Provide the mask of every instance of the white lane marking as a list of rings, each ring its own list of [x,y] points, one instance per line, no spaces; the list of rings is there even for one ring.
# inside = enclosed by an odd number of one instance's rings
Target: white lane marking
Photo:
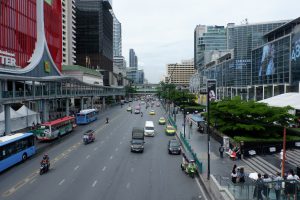
[[[65,179],[61,180],[63,181],[60,181],[58,185],[62,185],[65,181]]]
[[[113,156],[110,156],[110,159],[113,159]]]
[[[95,146],[94,151],[97,151],[98,149],[98,147],[96,147]]]
[[[126,188],[129,189],[130,187],[130,183],[127,183]]]
[[[102,170],[103,171],[107,170],[106,169],[106,166],[104,166]]]
[[[30,184],[34,183],[36,180],[37,179],[34,179],[30,181]]]
[[[74,169],[75,172],[79,167],[79,165],[77,165]]]
[[[204,198],[204,200],[207,200],[207,197],[202,188],[198,179],[199,178],[195,178],[195,180]]]
[[[116,148],[115,151],[118,151],[118,148]]]
[[[90,158],[90,155],[88,155],[87,154],[86,159]]]
[[[96,179],[92,185],[92,187],[95,187],[98,181]]]

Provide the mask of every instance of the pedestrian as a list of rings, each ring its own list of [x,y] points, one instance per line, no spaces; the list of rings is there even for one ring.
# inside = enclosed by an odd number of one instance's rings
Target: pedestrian
[[[263,191],[264,197],[268,199],[269,198],[269,194],[272,187],[272,179],[267,175],[269,174],[264,174],[264,176],[263,180],[264,184]]]
[[[276,176],[274,180],[275,184],[274,183],[274,187],[276,198],[276,200],[280,200],[281,199],[281,195],[280,195],[282,188],[282,181],[284,180],[281,176],[280,172],[277,172]]]
[[[244,168],[242,167],[240,167],[238,173],[237,174],[237,178],[239,183],[244,183],[245,181],[245,177]]]
[[[261,177],[261,175],[262,174],[258,173],[258,178],[255,183],[255,187],[254,191],[253,198],[259,200],[263,200],[263,193],[262,195],[264,183]]]
[[[219,148],[220,157],[223,158],[224,148],[222,144],[221,145]]]
[[[106,118],[106,124],[110,123],[109,122],[109,118],[107,116]]]
[[[141,117],[143,117],[143,112],[141,112]]]
[[[231,175],[231,179],[234,184],[237,182],[237,173],[235,169],[233,169]]]
[[[280,156],[280,168],[282,168],[283,160],[283,149],[281,149]]]
[[[287,196],[289,200],[291,195],[292,197],[293,195],[293,199],[296,200],[296,185],[295,180],[298,178],[299,181],[299,177],[296,175],[295,175],[293,170],[291,169],[290,168],[287,178],[286,186],[287,190]]]

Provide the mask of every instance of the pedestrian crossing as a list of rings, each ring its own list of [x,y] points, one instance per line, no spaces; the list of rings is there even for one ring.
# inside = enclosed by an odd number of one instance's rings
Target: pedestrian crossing
[[[250,173],[255,172],[263,174],[266,174],[274,176],[277,174],[275,173],[282,171],[276,166],[275,166],[262,157],[263,156],[255,156],[250,158],[244,159],[243,158],[243,162],[250,167],[252,171],[248,173]]]
[[[278,153],[273,155],[261,156],[257,155],[252,157],[243,159],[243,162],[249,167],[250,171],[248,171],[248,173],[257,172],[257,173],[266,174],[273,176],[275,176],[277,172],[281,173],[280,162],[280,154]],[[286,168],[294,168],[298,166],[300,166],[300,149],[296,149],[292,150],[287,150],[286,153]]]
[[[293,149],[295,150],[290,150],[286,151],[286,162],[290,164],[294,167],[300,166],[300,149]],[[280,155],[275,156],[279,159],[280,159]]]

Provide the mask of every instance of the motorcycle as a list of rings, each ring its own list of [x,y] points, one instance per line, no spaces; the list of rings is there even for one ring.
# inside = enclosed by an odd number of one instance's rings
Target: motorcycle
[[[95,135],[94,134],[90,132],[91,133],[85,134],[83,136],[83,143],[86,145],[92,142],[94,142],[95,138]]]
[[[183,155],[183,161],[181,165],[181,169],[192,178],[194,178],[197,173],[197,168],[195,162],[195,160],[190,156],[192,155],[188,155],[185,153],[181,154]]]
[[[50,162],[49,164],[43,163],[41,163],[40,170],[40,175],[41,175],[48,172],[50,167]]]

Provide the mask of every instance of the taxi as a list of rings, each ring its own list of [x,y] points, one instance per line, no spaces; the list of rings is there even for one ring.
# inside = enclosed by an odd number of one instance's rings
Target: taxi
[[[174,136],[176,133],[176,129],[171,125],[167,125],[165,131],[166,135],[170,136]]]
[[[149,115],[155,115],[155,111],[153,110],[152,109],[149,113]]]
[[[159,119],[159,123],[158,121],[159,125],[165,125],[166,123],[166,121],[164,117],[160,117]]]
[[[130,105],[127,109],[127,111],[130,111],[128,112],[132,111],[132,107]]]

